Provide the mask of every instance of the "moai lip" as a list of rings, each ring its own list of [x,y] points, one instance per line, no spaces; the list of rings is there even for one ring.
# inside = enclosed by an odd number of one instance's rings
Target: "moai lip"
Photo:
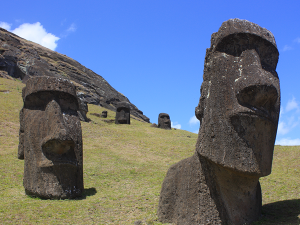
[[[58,78],[48,77],[43,76],[41,77],[35,77],[28,80],[22,94],[24,103],[20,113],[20,129],[18,157],[25,160],[24,165],[24,176],[23,183],[26,194],[43,198],[54,199],[74,198],[81,195],[84,189],[83,182],[82,132],[78,112],[79,106],[74,85],[70,81]]]
[[[249,224],[258,219],[261,214],[262,199],[259,178],[271,174],[272,161],[280,108],[280,92],[279,79],[276,70],[279,55],[273,34],[268,30],[246,20],[230,19],[222,24],[218,32],[212,34],[210,47],[206,52],[203,79],[199,103],[195,110],[195,115],[200,121],[201,126],[199,131],[195,154],[191,157],[183,160],[170,167],[164,180],[161,191],[158,209],[159,220],[163,222],[172,222],[178,224],[209,224],[231,224],[236,225]]]

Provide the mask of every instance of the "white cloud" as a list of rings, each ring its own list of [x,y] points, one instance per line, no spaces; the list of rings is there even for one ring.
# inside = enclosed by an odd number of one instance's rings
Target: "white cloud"
[[[5,22],[1,22],[0,20],[0,27],[1,27],[9,31],[10,31],[11,27],[11,26],[12,25]]]
[[[67,32],[75,32],[77,29],[77,27],[75,23],[70,24],[72,25],[67,29]]]
[[[192,116],[194,117],[191,117],[189,121],[189,125],[192,125],[199,124],[199,120],[195,117],[197,116]]]
[[[25,23],[21,25],[17,28],[11,31],[12,32],[21,37],[28,40],[32,41],[50,49],[54,51],[57,46],[57,42],[60,38],[52,34],[47,32],[43,26],[38,22],[37,22],[33,24]]]
[[[284,138],[280,140],[275,143],[277,145],[287,146],[291,146],[300,145],[300,140],[299,138],[295,139]]]
[[[295,109],[299,110],[299,107],[297,102],[296,101],[295,97],[294,97],[290,100],[289,100],[287,104],[284,112],[287,112],[292,110]]]
[[[286,45],[285,45],[282,51],[286,51],[294,49],[290,46]]]
[[[181,125],[179,124],[177,123],[179,122],[173,122],[175,123],[171,122],[171,126],[172,128],[181,129]]]
[[[295,116],[291,116],[284,119],[285,122],[279,122],[278,127],[278,131],[276,132],[280,135],[283,135],[288,133],[289,132],[294,128],[298,126],[300,122],[300,116],[299,118],[295,118]],[[283,118],[279,119],[282,120],[282,119]]]
[[[277,133],[282,135],[286,134],[290,131],[289,126],[288,128],[285,122],[281,122],[278,124],[278,128]]]
[[[76,31],[77,29],[77,27],[75,23],[72,23],[68,29],[64,31],[61,35],[61,37],[65,37],[64,38],[66,37],[71,33]]]
[[[294,40],[294,41],[298,43],[300,43],[300,37],[299,37]]]

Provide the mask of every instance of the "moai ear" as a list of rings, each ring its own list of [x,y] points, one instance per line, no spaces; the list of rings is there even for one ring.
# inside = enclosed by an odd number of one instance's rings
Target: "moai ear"
[[[196,118],[200,121],[200,125],[202,123],[202,119],[204,115],[205,106],[206,102],[206,98],[208,98],[209,94],[210,80],[209,82],[205,81],[203,81],[201,87],[200,91],[201,95],[200,98],[198,105],[195,109],[195,114]]]
[[[204,109],[204,102],[205,98],[201,96],[197,107],[195,107],[195,114],[196,118],[200,121],[201,124],[202,117],[203,119]]]

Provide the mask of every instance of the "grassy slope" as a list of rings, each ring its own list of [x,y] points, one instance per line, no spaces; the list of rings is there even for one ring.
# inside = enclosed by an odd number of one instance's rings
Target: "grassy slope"
[[[12,223],[17,224],[33,224],[37,223],[60,224],[131,224],[139,220],[144,224],[160,224],[157,220],[156,212],[161,184],[168,168],[172,164],[192,155],[194,151],[197,135],[183,130],[164,130],[150,127],[150,124],[137,121],[132,118],[131,125],[116,125],[112,123],[107,123],[102,119],[89,113],[101,113],[104,109],[98,106],[90,105],[88,116],[92,122],[82,124],[84,148],[84,176],[85,190],[84,195],[81,199],[73,200],[43,200],[26,196],[22,185],[23,169],[23,161],[17,159],[17,155],[19,120],[18,115],[22,105],[21,90],[24,85],[18,81],[7,80],[0,78],[0,205],[0,218],[2,224]],[[299,166],[300,156],[300,147],[286,147],[276,146],[273,163],[273,171],[271,175],[261,179],[263,194],[263,218],[255,224],[299,224],[298,216],[300,212],[300,170]],[[115,113],[108,110],[108,119],[114,119]],[[2,90],[9,90],[8,94]]]

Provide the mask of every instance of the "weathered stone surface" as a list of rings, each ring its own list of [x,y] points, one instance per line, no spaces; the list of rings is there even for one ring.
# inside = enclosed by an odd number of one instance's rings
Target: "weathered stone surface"
[[[21,38],[14,34],[9,32],[4,29],[0,28],[0,77],[9,78],[7,77],[19,78],[24,82],[31,77],[40,76],[46,76],[62,78],[71,80],[76,87],[76,91],[81,93],[80,99],[89,104],[101,105],[102,106],[113,111],[116,111],[116,106],[118,102],[123,101],[129,102],[131,107],[131,114],[140,119],[146,122],[149,122],[149,118],[142,113],[134,104],[130,103],[129,99],[117,91],[101,76],[95,73],[74,60],[64,55],[46,48],[37,44]]]
[[[160,221],[181,224],[249,224],[259,218],[261,211],[261,193],[259,178],[270,174],[271,170],[274,145],[277,129],[280,106],[280,93],[279,80],[276,70],[279,55],[274,38],[271,32],[255,24],[245,20],[232,19],[223,23],[218,32],[212,35],[211,46],[206,53],[203,80],[199,104],[195,110],[196,117],[200,120],[201,125],[196,146],[196,151],[193,157],[181,161],[170,168],[163,183],[159,202],[158,215]]]
[[[130,124],[130,104],[127,102],[121,102],[117,104],[117,108],[115,120],[115,124]]]
[[[101,117],[103,118],[107,118],[107,111],[102,111],[102,113]]]
[[[171,129],[171,122],[169,114],[164,113],[160,113],[158,117],[158,128],[167,129]]]
[[[88,107],[87,103],[84,99],[84,94],[81,92],[77,92],[77,96],[79,104],[79,110],[77,112],[79,117],[81,121],[85,122],[89,122],[90,121],[87,117],[86,115],[88,111]]]
[[[79,110],[79,106],[74,85],[67,80],[59,78],[49,77],[35,77],[28,80],[22,94],[24,105],[20,113],[20,129],[18,158],[24,158],[24,176],[23,183],[26,194],[37,196],[43,198],[63,198],[74,198],[81,195],[84,189],[83,182],[83,162],[82,139],[81,126],[77,111]]]

